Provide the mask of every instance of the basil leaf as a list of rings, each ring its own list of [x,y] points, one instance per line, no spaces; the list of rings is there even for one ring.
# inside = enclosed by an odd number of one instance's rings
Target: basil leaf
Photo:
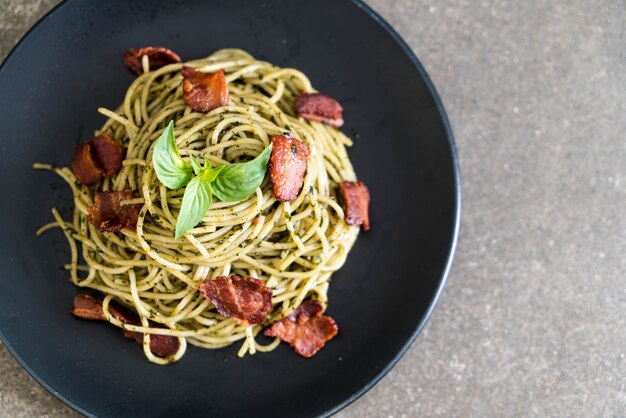
[[[178,239],[188,231],[199,223],[208,210],[211,204],[212,198],[210,182],[206,181],[206,172],[195,177],[188,183],[183,196],[182,205],[176,223],[175,238]]]
[[[195,174],[198,175],[202,169],[201,165],[200,164],[196,159],[196,158],[192,156],[191,159],[191,165]]]
[[[271,153],[272,145],[269,145],[264,151],[251,161],[244,163],[236,163],[223,166],[217,168],[222,168],[212,184],[213,193],[221,200],[227,202],[237,202],[245,199],[255,191],[261,184],[265,176],[268,161]]]
[[[205,176],[205,181],[209,183],[212,183],[223,169],[229,165],[224,165],[226,166],[221,166],[217,167],[214,169],[210,169],[204,174]]]
[[[157,141],[154,150],[152,160],[154,169],[159,180],[170,189],[177,189],[183,187],[190,182],[193,173],[193,169],[191,165],[182,159],[176,146],[173,132],[174,126],[173,120],[170,122]]]

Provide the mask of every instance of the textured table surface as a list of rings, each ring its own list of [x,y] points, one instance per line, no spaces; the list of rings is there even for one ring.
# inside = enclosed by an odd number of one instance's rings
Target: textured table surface
[[[626,416],[626,81],[626,5],[625,1],[557,0],[514,1],[510,0],[369,0],[370,4],[400,32],[421,60],[441,95],[456,137],[463,178],[463,216],[459,246],[453,269],[438,305],[425,330],[397,366],[371,391],[336,416],[342,417],[489,416]],[[78,416],[45,391],[20,368],[4,347],[0,347],[0,416]],[[58,1],[52,0],[0,0],[0,58],[4,58],[22,35]]]

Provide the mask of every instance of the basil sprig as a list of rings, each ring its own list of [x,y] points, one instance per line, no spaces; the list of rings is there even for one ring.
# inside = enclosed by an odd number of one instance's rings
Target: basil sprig
[[[155,147],[153,154],[153,165],[159,179],[166,186],[171,189],[177,189],[185,186],[190,182],[194,170],[191,165],[182,159],[176,146],[174,135],[174,124],[171,120],[168,125],[157,141]]]
[[[271,150],[271,144],[260,154],[252,160],[247,162],[230,164],[213,168],[207,158],[202,166],[193,156],[190,163],[184,160],[180,155],[177,148],[173,132],[174,125],[172,120],[157,141],[154,150],[152,159],[154,168],[158,178],[164,185],[171,189],[186,187],[183,197],[182,204],[176,223],[175,238],[178,239],[200,222],[211,205],[213,195],[226,202],[235,202],[243,200],[255,192],[264,179]]]
[[[252,160],[245,163],[238,163],[221,166],[222,169],[212,184],[213,193],[222,201],[233,202],[244,200],[259,187],[264,178],[271,151],[271,144],[260,154]]]
[[[211,185],[205,179],[205,172],[193,178],[188,184],[184,193],[181,208],[177,220],[175,234],[176,240],[186,232],[198,224],[212,203],[212,196]]]

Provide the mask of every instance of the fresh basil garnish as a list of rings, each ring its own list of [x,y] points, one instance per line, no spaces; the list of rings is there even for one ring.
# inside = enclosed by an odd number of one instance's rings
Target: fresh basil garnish
[[[233,202],[244,200],[260,186],[264,178],[272,147],[268,146],[264,151],[252,160],[245,163],[235,163],[213,168],[206,157],[203,166],[192,156],[190,164],[182,159],[178,151],[173,133],[174,124],[171,120],[167,127],[157,141],[153,154],[153,166],[160,181],[170,189],[176,189],[186,186],[180,211],[176,222],[175,239],[179,238],[200,222],[210,207],[213,193],[222,201]]]
[[[245,163],[237,163],[226,165],[217,176],[212,184],[213,192],[221,201],[232,202],[240,201],[246,198],[256,190],[261,184],[265,176],[267,164],[271,152],[272,146],[270,145],[260,154],[252,160]]]
[[[170,189],[177,189],[183,187],[189,183],[192,177],[193,169],[191,165],[182,159],[176,146],[173,130],[174,130],[174,124],[172,120],[170,122],[157,141],[153,153],[152,161],[154,169],[159,180]]]
[[[210,207],[212,200],[212,195],[210,183],[205,181],[205,173],[201,172],[198,176],[195,177],[188,183],[183,196],[182,205],[176,223],[175,238],[178,239],[186,232],[197,225],[202,219]]]
[[[192,157],[191,160],[191,165],[193,169],[194,174],[198,175],[202,169],[201,165],[200,164],[195,158],[196,157]]]

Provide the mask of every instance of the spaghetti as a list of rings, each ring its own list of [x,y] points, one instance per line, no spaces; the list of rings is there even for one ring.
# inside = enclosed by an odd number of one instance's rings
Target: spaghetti
[[[234,274],[261,279],[272,292],[272,308],[265,320],[265,325],[290,315],[307,297],[319,301],[326,307],[330,276],[341,267],[359,232],[359,228],[345,224],[343,207],[338,203],[338,185],[343,181],[357,180],[345,148],[353,143],[339,130],[321,123],[297,118],[293,103],[300,92],[314,92],[309,79],[298,70],[279,67],[257,60],[243,50],[225,49],[184,65],[206,73],[224,69],[230,93],[229,103],[205,114],[193,111],[183,101],[180,75],[183,63],[174,63],[150,72],[147,56],[142,61],[144,71],[128,89],[123,103],[117,110],[97,109],[109,118],[101,129],[127,148],[120,172],[100,181],[92,188],[80,184],[70,169],[35,163],[35,168],[54,170],[72,189],[75,206],[72,219],[64,220],[56,209],[51,210],[56,221],[41,228],[38,234],[53,227],[60,227],[68,239],[72,260],[66,265],[72,282],[77,286],[96,290],[104,295],[103,308],[107,321],[126,330],[147,334],[143,346],[146,358],[162,365],[178,360],[184,355],[187,343],[212,350],[240,341],[239,356],[274,349],[281,341],[277,338],[267,346],[255,341],[262,325],[243,326],[231,318],[224,318],[197,289],[203,279]],[[311,148],[304,184],[297,198],[290,202],[277,202],[267,175],[260,188],[247,199],[239,202],[215,201],[200,223],[181,239],[173,239],[184,190],[170,190],[158,181],[152,163],[154,144],[170,120],[174,120],[176,144],[183,158],[207,158],[214,167],[234,162],[247,161],[261,153],[270,143],[272,136],[284,134],[298,138]],[[118,233],[101,232],[87,220],[88,209],[94,202],[96,192],[133,190],[138,197],[121,204],[142,204],[136,228],[126,228]],[[174,355],[159,358],[150,351],[150,334],[175,336],[180,340],[180,347]],[[113,300],[135,310],[141,319],[141,326],[122,323],[111,314],[109,306]]]

